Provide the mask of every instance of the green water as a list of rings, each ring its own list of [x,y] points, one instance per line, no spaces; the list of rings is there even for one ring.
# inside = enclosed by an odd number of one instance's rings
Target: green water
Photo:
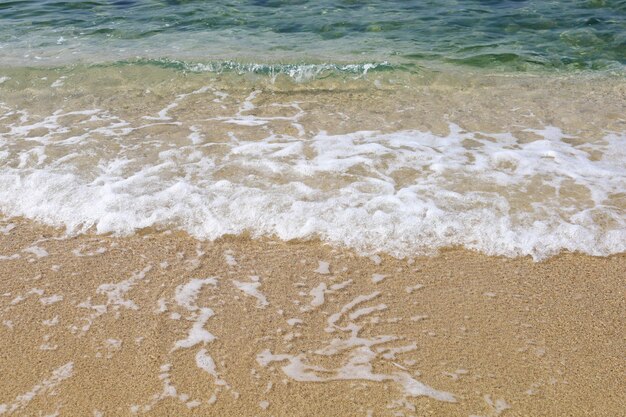
[[[210,2],[191,0],[47,1],[9,1],[0,2],[0,63],[12,66],[107,62],[140,58],[146,60],[164,59],[198,63],[226,63],[226,69],[240,63],[388,63],[395,65],[458,65],[510,71],[555,70],[622,70],[626,61],[626,0],[517,1],[455,0],[425,1],[383,0],[219,0]]]

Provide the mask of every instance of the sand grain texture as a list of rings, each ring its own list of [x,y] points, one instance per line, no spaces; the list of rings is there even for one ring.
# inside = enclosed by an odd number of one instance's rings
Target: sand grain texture
[[[489,257],[463,250],[447,250],[437,256],[400,260],[384,256],[372,259],[314,242],[285,242],[231,238],[202,243],[183,234],[148,231],[126,238],[89,235],[65,238],[61,231],[16,218],[1,224],[0,256],[0,415],[110,415],[319,416],[411,415],[460,416],[626,416],[624,316],[626,312],[624,288],[625,255],[602,258],[564,254],[536,264],[530,260]],[[426,396],[411,396],[399,381],[407,376],[437,391],[452,394],[457,402],[440,401]],[[326,371],[301,371],[300,378],[339,380],[320,382],[300,381],[288,365],[294,361]],[[355,328],[361,344],[346,344]],[[378,374],[380,382],[354,377]],[[320,262],[328,263],[328,274],[319,273]],[[372,274],[386,275],[383,281],[372,283]],[[357,297],[371,297],[359,303]]]

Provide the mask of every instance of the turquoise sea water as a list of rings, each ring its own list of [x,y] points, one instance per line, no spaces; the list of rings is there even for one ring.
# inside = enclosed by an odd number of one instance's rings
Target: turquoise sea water
[[[249,63],[286,62],[290,63],[315,62],[385,62],[424,65],[431,63],[463,64],[468,66],[509,70],[568,69],[615,70],[626,65],[626,0],[569,0],[559,1],[537,0],[390,0],[218,0],[214,1],[178,0],[43,1],[7,0],[0,2],[0,59],[6,65],[54,64],[80,61],[89,63],[138,58],[151,59],[169,58],[199,62],[232,60]]]

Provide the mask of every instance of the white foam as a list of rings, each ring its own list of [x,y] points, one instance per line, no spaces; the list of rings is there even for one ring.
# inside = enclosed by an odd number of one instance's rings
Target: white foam
[[[162,298],[159,298],[157,301],[157,305],[158,307],[153,311],[158,314],[166,312],[168,309],[166,300]]]
[[[232,282],[235,287],[242,291],[248,296],[253,297],[257,299],[257,307],[264,308],[268,306],[269,304],[264,294],[259,291],[261,284],[259,281],[258,277],[251,277],[253,282],[242,282],[234,280]]]
[[[40,258],[48,256],[49,254],[45,249],[38,246],[32,246],[21,250],[24,252],[30,253],[35,255],[38,258]]]
[[[295,114],[286,116],[279,116],[265,117],[248,114],[244,114],[256,109],[256,107],[253,102],[261,92],[260,90],[255,90],[246,97],[240,106],[235,116],[229,117],[217,117],[209,119],[223,122],[224,123],[242,126],[259,127],[264,126],[273,121],[290,121],[293,127],[297,129],[300,135],[302,132],[302,128],[298,121],[304,114],[304,112],[297,103],[293,103],[284,105],[274,103],[274,107],[283,107],[292,110],[296,110]]]
[[[11,300],[10,305],[16,305],[20,303],[24,300],[25,300],[25,297],[24,297],[20,295],[17,296]]]
[[[342,307],[339,312],[331,315],[328,319],[328,326],[327,330],[332,332],[335,328],[339,328],[336,323],[340,320],[342,316],[358,305],[376,298],[380,295],[380,291],[376,291],[366,295],[360,295],[356,297],[351,301]]]
[[[309,295],[310,294],[312,298],[310,305],[311,308],[316,308],[324,304],[325,300],[325,295],[327,288],[326,283],[320,283],[310,291]]]
[[[98,305],[93,305],[91,302],[91,296],[87,300],[78,304],[77,307],[89,309],[93,311],[88,316],[83,319],[88,322],[79,328],[77,326],[73,326],[69,329],[74,333],[80,329],[83,333],[88,331],[95,320],[99,317],[106,313],[108,309],[107,305],[102,304]]]
[[[98,109],[55,113],[38,119],[27,114],[24,120],[8,124],[6,133],[0,133],[0,151],[8,154],[0,162],[0,211],[9,215],[33,218],[77,232],[93,227],[96,232],[126,234],[151,226],[182,229],[199,238],[215,239],[228,234],[251,233],[253,237],[274,236],[284,240],[319,238],[328,243],[354,248],[364,254],[383,252],[396,256],[430,254],[441,247],[460,246],[492,255],[546,257],[564,250],[603,256],[626,251],[626,210],[619,197],[626,187],[626,133],[609,132],[600,139],[573,138],[554,126],[530,130],[539,140],[519,140],[510,133],[493,134],[467,131],[451,123],[447,135],[410,130],[389,133],[365,132],[333,135],[323,132],[292,135],[274,133],[264,125],[276,122],[299,124],[304,113],[295,102],[281,105],[285,115],[268,117],[250,115],[262,93],[256,91],[245,99],[236,114],[215,119],[215,123],[265,124],[257,129],[268,135],[264,139],[239,137],[234,133],[217,147],[203,142],[161,150],[153,159],[144,157],[144,146],[128,146],[129,136],[146,125],[132,123]],[[209,87],[182,94],[152,118],[191,135],[194,124],[174,123],[171,111],[191,94],[214,94]],[[87,133],[69,137],[66,117],[91,117],[98,125]],[[115,144],[116,152],[108,152],[94,136],[100,135]],[[72,149],[57,157],[60,145]],[[98,155],[91,165],[83,161],[92,155]],[[43,128],[49,133],[34,134]]]
[[[54,326],[58,324],[59,322],[59,316],[57,315],[52,318],[53,319],[48,319],[43,321],[42,324],[46,326]]]
[[[48,297],[40,298],[40,302],[44,305],[48,305],[53,304],[59,302],[63,300],[63,295],[55,294]]]
[[[51,84],[50,87],[54,88],[58,88],[64,85],[66,77],[65,76],[61,76],[61,77]]]
[[[206,349],[202,349],[197,352],[195,358],[197,366],[214,377],[216,385],[227,385],[227,383],[221,378],[217,372],[215,363],[212,357],[208,353]]]
[[[374,255],[369,256],[369,259],[376,265],[380,265],[382,261],[381,257],[377,254],[372,254]]]
[[[129,279],[116,283],[109,283],[100,285],[96,291],[97,294],[106,296],[107,299],[105,304],[92,304],[92,300],[90,296],[84,301],[78,304],[77,307],[90,309],[92,311],[88,316],[83,318],[87,323],[79,327],[74,325],[69,328],[73,333],[78,331],[87,332],[95,320],[109,311],[109,306],[115,313],[116,317],[119,317],[121,308],[134,310],[138,310],[139,308],[134,301],[126,298],[127,293],[132,290],[135,285],[146,277],[147,273],[153,268],[150,264],[142,270],[133,273]]]
[[[75,256],[80,257],[88,257],[100,255],[106,252],[106,248],[104,247],[99,247],[94,250],[85,252],[83,251],[86,249],[86,245],[80,245],[79,247],[72,250],[72,254]]]
[[[382,303],[375,306],[365,307],[357,310],[349,314],[349,318],[352,320],[356,320],[358,318],[362,316],[368,315],[378,311],[382,311],[387,309],[387,305]]]
[[[0,234],[1,232],[4,236],[5,235],[9,234],[12,230],[16,228],[16,225],[12,223],[10,223],[5,226],[1,226],[0,229]]]
[[[405,288],[405,291],[410,294],[423,288],[425,286],[422,284],[414,284],[416,285],[409,286]]]
[[[201,344],[203,347],[197,350],[195,357],[196,366],[212,376],[216,385],[230,388],[226,381],[219,375],[215,361],[204,346],[209,343],[215,340],[215,336],[204,328],[209,319],[215,314],[210,307],[202,307],[198,305],[198,298],[203,287],[208,286],[215,287],[218,283],[217,278],[213,277],[201,279],[193,279],[183,285],[179,285],[176,289],[174,298],[178,306],[186,309],[189,313],[187,319],[193,322],[192,327],[188,330],[188,334],[186,338],[174,342],[172,352],[182,348],[186,349]],[[190,402],[185,398],[178,394],[178,398],[186,402],[187,408],[193,408],[199,405],[195,400]],[[164,386],[164,394],[166,388],[173,390],[173,395],[168,396],[176,396],[175,388],[169,381],[169,374],[166,375],[169,388]],[[214,392],[212,398],[209,402],[218,400]],[[163,398],[163,394],[159,397],[155,397],[155,402]]]
[[[206,307],[199,307],[194,303],[199,291],[203,285],[216,285],[216,281],[213,277],[206,279],[193,279],[190,283],[177,287],[175,299],[179,305],[184,307],[191,312],[189,318],[193,323],[192,327],[189,329],[187,337],[175,342],[174,349],[185,348],[189,348],[199,344],[206,344],[212,342],[216,337],[204,328],[209,319],[214,315],[214,311],[210,308]]]
[[[142,406],[136,405],[138,404],[131,405],[130,410],[132,414],[136,414],[140,412],[146,413],[152,410],[153,407],[159,402],[168,398],[174,398],[184,403],[188,408],[192,408],[196,407],[199,401],[197,400],[189,400],[190,396],[185,393],[179,393],[176,387],[171,380],[171,364],[167,363],[160,366],[160,371],[159,378],[163,383],[161,392],[154,394],[148,403]]]
[[[372,282],[374,283],[378,283],[384,280],[387,276],[388,275],[378,274],[373,274],[372,277]]]
[[[179,106],[180,102],[190,96],[204,93],[210,90],[211,88],[210,86],[206,86],[189,93],[185,93],[177,95],[175,99],[165,107],[159,111],[157,117],[151,116],[144,116],[144,119],[150,120],[167,121],[172,120],[171,116],[168,115],[169,111]]]
[[[188,336],[184,339],[178,340],[174,343],[173,352],[181,348],[190,348],[200,344],[203,346],[215,340],[215,336],[203,327],[214,314],[213,310],[208,307],[201,307],[196,304],[203,286],[217,286],[217,278],[213,277],[201,279],[192,279],[187,283],[177,287],[174,298],[178,306],[185,308],[189,313],[187,319],[193,322],[192,326],[188,331]],[[216,385],[229,387],[227,383],[219,376],[215,362],[207,350],[203,347],[196,352],[195,360],[198,367],[211,375],[214,379]],[[195,402],[187,403],[187,407],[195,407]]]
[[[238,264],[236,258],[234,257],[234,253],[232,250],[228,250],[224,252],[224,257],[227,264],[228,265],[232,267],[237,266]]]
[[[506,410],[512,407],[503,399],[499,399],[493,400],[490,394],[488,394],[483,397],[488,406],[490,407],[491,411],[490,415],[495,416],[499,416]],[[470,415],[470,417],[484,417],[479,415]]]
[[[122,281],[118,283],[112,283],[102,284],[97,288],[96,293],[106,295],[107,299],[106,306],[112,306],[116,311],[121,307],[128,309],[138,310],[139,308],[134,302],[133,300],[125,299],[126,295],[137,283],[145,278],[147,273],[152,269],[151,264],[142,270],[132,274],[131,278]]]
[[[326,274],[330,274],[330,265],[328,262],[322,261],[318,261],[318,267],[315,271],[316,273],[326,275]]]
[[[114,339],[110,338],[105,340],[105,344],[107,348],[116,350],[120,349],[122,345],[122,341],[118,339]]]
[[[416,380],[405,370],[388,373],[374,372],[374,362],[382,352],[382,359],[394,359],[397,354],[411,351],[417,348],[415,344],[395,347],[378,348],[376,352],[372,348],[378,345],[385,345],[398,339],[398,337],[390,335],[363,337],[359,335],[363,327],[353,322],[356,318],[375,311],[380,311],[388,308],[383,304],[371,307],[365,307],[352,313],[349,312],[358,305],[368,302],[379,296],[379,292],[357,296],[350,302],[343,306],[339,312],[330,316],[328,320],[329,328],[348,333],[348,337],[337,337],[332,339],[325,345],[313,352],[317,355],[330,356],[341,354],[347,354],[347,359],[334,369],[316,365],[311,363],[311,359],[304,353],[296,354],[273,354],[268,348],[257,355],[257,361],[260,365],[265,367],[274,362],[288,362],[280,368],[291,379],[301,382],[321,382],[343,380],[362,380],[380,382],[391,381],[402,387],[405,396],[413,397],[418,396],[427,396],[442,401],[455,402],[454,396],[447,392],[436,390]],[[349,322],[343,327],[337,324],[342,317],[347,315]]]
[[[413,351],[417,349],[417,345],[415,343],[407,345],[398,347],[386,347],[377,349],[378,352],[384,352],[382,356],[386,359],[395,359],[397,354],[405,353]]]
[[[329,287],[331,291],[338,291],[344,289],[348,286],[354,282],[352,281],[354,280],[350,279],[339,283],[333,284]]]
[[[29,391],[16,397],[13,403],[9,404],[0,404],[0,414],[7,412],[11,414],[26,407],[36,396],[51,392],[63,381],[71,377],[73,373],[73,362],[69,362],[52,371],[52,375],[35,386]]]
[[[196,311],[199,307],[195,303],[201,288],[206,285],[217,286],[217,279],[213,277],[202,279],[194,278],[187,283],[176,288],[175,297],[176,302],[181,306],[190,311]]]

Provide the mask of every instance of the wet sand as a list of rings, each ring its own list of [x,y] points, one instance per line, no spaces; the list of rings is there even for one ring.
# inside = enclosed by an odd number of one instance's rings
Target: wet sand
[[[0,415],[101,415],[326,416],[409,415],[420,416],[626,416],[626,361],[624,277],[626,254],[600,258],[566,253],[538,263],[528,258],[505,259],[452,248],[435,256],[400,260],[385,256],[363,257],[316,242],[286,242],[238,237],[203,243],[181,233],[147,231],[128,237],[85,235],[65,238],[62,232],[27,220],[14,219],[0,222],[0,390]]]

